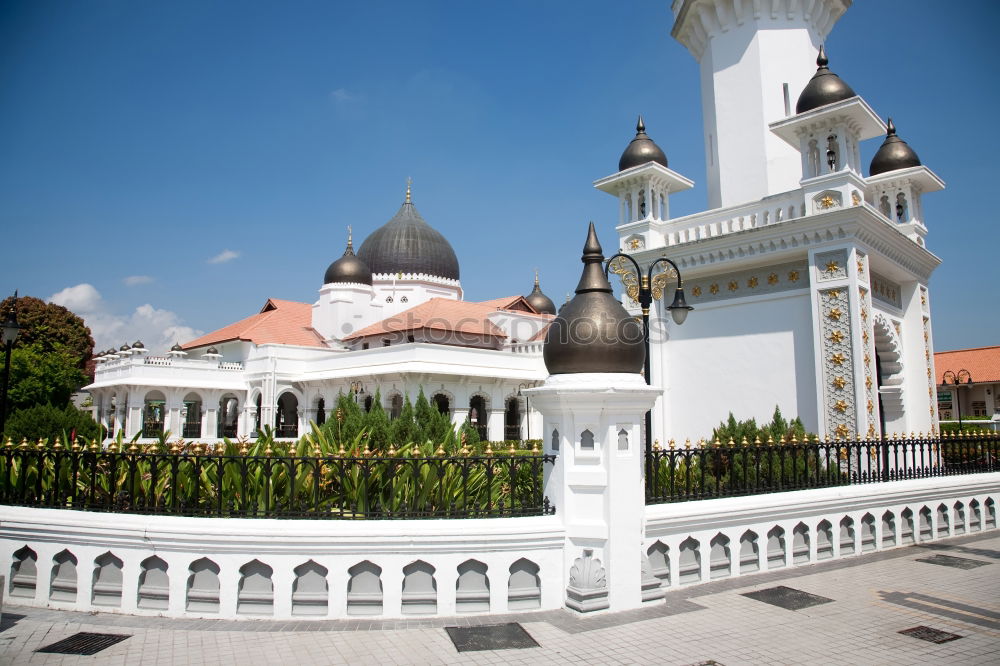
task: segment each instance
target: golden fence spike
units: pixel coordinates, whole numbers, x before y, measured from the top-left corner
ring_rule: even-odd
[[[690,449],[692,446],[691,440],[688,437],[685,442],[685,449]],[[699,440],[699,446],[700,446],[703,440]]]
[[[532,446],[532,453],[536,454],[539,453],[538,444],[537,446],[537,441],[535,441]]]
[[[749,446],[749,442],[745,434],[742,438],[741,445],[745,447]]]
[[[386,453],[387,457],[395,457],[396,455],[396,451],[394,445],[395,444],[390,443],[390,447]]]
[[[668,447],[671,449],[675,449],[676,444],[675,439],[671,438],[668,443]]]
[[[53,447],[54,450],[61,450],[62,448],[61,442],[60,441],[60,437],[56,436]]]
[[[762,443],[759,436],[759,432],[755,437],[754,444],[756,446],[760,446]]]
[[[491,447],[491,442],[487,441],[485,452],[486,456],[492,456],[494,453]]]
[[[90,447],[93,452],[97,452],[100,451],[101,447],[95,438]]]
[[[717,436],[713,444],[716,447],[721,447],[721,443],[718,437]]]
[[[509,449],[509,455],[514,456],[512,455],[516,455],[516,448],[513,440],[511,440],[511,443]]]
[[[372,451],[370,450],[368,437],[365,440],[365,447],[362,453],[363,457],[369,457],[372,455]]]
[[[439,448],[435,451],[435,455],[439,456],[443,456],[447,455],[443,447],[443,444],[439,444]]]
[[[730,448],[735,447],[735,443],[732,437],[731,436],[728,442],[728,445]]]
[[[134,454],[135,453],[139,451],[139,447],[135,441],[134,440],[129,448],[129,452]]]
[[[272,442],[268,441],[266,448],[264,452],[264,455],[269,457],[273,455],[274,452],[271,447],[271,443]]]
[[[790,440],[792,444],[798,444],[799,442],[796,434],[793,432],[791,435],[791,440]]]
[[[44,439],[40,438],[39,439],[37,444],[37,448],[41,450],[46,448],[46,444]]]
[[[767,443],[769,445],[774,445],[775,443],[770,433],[768,436]]]

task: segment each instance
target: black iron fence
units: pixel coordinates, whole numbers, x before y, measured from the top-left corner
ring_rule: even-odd
[[[130,448],[124,452],[99,449],[25,444],[0,448],[0,504],[99,511],[195,516],[339,519],[465,518],[525,516],[551,514],[555,510],[543,493],[543,465],[552,463],[556,458],[534,452],[439,455],[325,455],[311,456],[216,453],[198,446],[185,451]]]
[[[945,435],[931,438],[916,436],[889,439],[760,443],[703,443],[693,448],[689,443],[682,448],[657,449],[651,452],[647,461],[646,503],[650,504],[734,496],[962,474],[1000,471],[1000,433]]]

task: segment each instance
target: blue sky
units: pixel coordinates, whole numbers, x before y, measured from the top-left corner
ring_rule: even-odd
[[[558,304],[575,287],[586,223],[595,220],[606,249],[615,243],[616,201],[592,188],[592,181],[613,172],[640,113],[674,169],[696,181],[695,189],[671,198],[674,217],[704,209],[706,198],[697,63],[670,37],[669,0],[460,2],[229,2],[9,1],[0,4],[0,218],[3,253],[0,289],[47,298],[60,292],[108,344],[145,336],[147,346],[217,328],[257,311],[268,296],[313,302],[327,265],[342,253],[348,224],[359,241],[395,214],[411,176],[415,202],[425,218],[452,242],[460,261],[467,300],[530,292],[534,267],[540,268],[543,288]],[[882,115],[892,115],[901,134],[949,187],[924,198],[929,248],[945,261],[931,279],[936,346],[938,350],[1000,344],[995,261],[1000,233],[994,204],[1000,141],[990,122],[1000,94],[993,62],[999,6],[991,1],[963,2],[961,12],[929,0],[860,0],[840,21],[827,42],[832,67]],[[863,147],[865,164],[880,144],[877,138]]]

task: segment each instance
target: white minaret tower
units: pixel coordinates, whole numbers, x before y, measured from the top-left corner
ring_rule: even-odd
[[[672,35],[688,49],[700,64],[709,208],[718,208],[741,204],[798,188],[802,174],[800,153],[768,130],[770,124],[795,113],[794,102],[815,71],[813,64],[818,48],[837,21],[852,4],[851,0],[674,0],[672,7],[675,19]]]

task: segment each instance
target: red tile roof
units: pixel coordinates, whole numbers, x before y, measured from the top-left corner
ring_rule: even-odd
[[[479,302],[479,305],[490,306],[495,309],[499,309],[520,312],[526,312],[532,314],[539,314],[523,296],[512,296]]]
[[[974,383],[993,382],[1000,382],[1000,346],[987,347],[939,352],[935,353],[935,367],[937,375],[937,383],[941,385],[943,373],[950,370],[956,373],[962,370],[968,371]]]
[[[248,341],[259,345],[269,343],[318,347],[325,347],[321,337],[312,327],[312,308],[311,304],[270,298],[259,313],[205,335],[182,345],[183,350],[234,340]]]
[[[442,298],[433,298],[428,301],[356,331],[345,339],[349,340],[374,335],[423,329],[432,329],[501,338],[505,337],[504,331],[488,320],[487,315],[499,309],[492,302],[480,303],[468,302]]]

